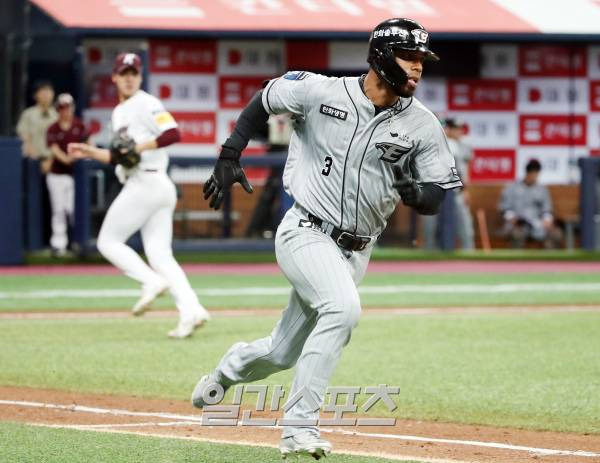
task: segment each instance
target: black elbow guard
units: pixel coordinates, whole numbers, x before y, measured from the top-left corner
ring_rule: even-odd
[[[434,183],[425,183],[421,185],[422,197],[418,205],[415,209],[420,215],[434,215],[438,213],[447,191]]]

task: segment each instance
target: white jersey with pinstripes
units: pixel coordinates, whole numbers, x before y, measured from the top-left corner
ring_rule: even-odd
[[[375,236],[381,233],[400,199],[398,192],[392,185],[399,172],[420,182],[432,182],[447,190],[461,185],[442,127],[436,117],[415,98],[402,98],[392,107],[379,112],[363,92],[358,77],[335,78],[304,72],[289,72],[283,76],[270,81],[263,91],[262,102],[266,111],[271,114],[293,113],[297,122],[290,144],[284,179],[285,187],[297,203],[316,216],[346,231],[357,234]]]

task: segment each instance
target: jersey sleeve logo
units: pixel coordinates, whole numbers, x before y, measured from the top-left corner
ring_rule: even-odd
[[[160,126],[172,123],[176,122],[175,121],[172,115],[168,112],[165,111],[155,115],[154,117],[156,124]]]
[[[348,115],[347,111],[342,110],[322,104],[321,103],[320,109],[320,113],[332,117],[342,120],[346,120]]]
[[[296,81],[302,80],[308,77],[309,75],[310,74],[304,71],[288,71],[283,77],[284,79]]]
[[[375,147],[380,150],[381,154],[380,159],[383,161],[390,163],[395,163],[399,160],[412,149],[412,146],[403,146],[387,142],[379,142],[381,143],[376,143]]]

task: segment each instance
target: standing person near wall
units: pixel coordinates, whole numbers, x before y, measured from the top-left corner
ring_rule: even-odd
[[[54,89],[52,84],[48,81],[39,81],[34,84],[34,99],[36,104],[24,110],[19,119],[16,130],[23,143],[23,155],[32,159],[38,159],[42,161],[42,171],[47,172],[50,165],[50,158],[51,154],[48,146],[46,137],[48,128],[57,120],[58,114],[53,106],[54,94]]]
[[[63,93],[57,96],[56,107],[58,114],[58,120],[47,129],[47,144],[51,152],[49,172],[46,177],[46,181],[49,193],[52,212],[51,224],[52,234],[50,240],[53,255],[61,257],[66,255],[68,243],[68,225],[73,223],[74,205],[75,201],[74,197],[73,160],[67,153],[68,143],[86,142],[89,136],[82,122],[74,116],[75,107],[73,97],[67,93]]]
[[[457,236],[462,250],[474,250],[474,230],[473,221],[470,209],[470,196],[467,187],[469,176],[469,162],[472,158],[472,149],[463,140],[466,125],[462,122],[454,118],[446,118],[441,121],[447,138],[448,147],[454,158],[457,171],[464,186],[454,191],[454,222]],[[438,215],[422,216],[424,239],[424,248],[430,250],[440,249],[440,234]]]
[[[283,188],[282,183],[283,166],[281,167],[272,167],[270,171],[260,196],[258,199],[245,234],[248,237],[273,238],[280,218],[281,205]],[[293,124],[292,118],[288,115],[271,115],[267,122],[268,142],[267,155],[274,153],[287,153],[291,136]]]
[[[110,149],[102,149],[80,143],[71,143],[68,148],[69,154],[77,158],[92,158],[101,162],[115,164],[117,177],[124,183],[123,188],[108,210],[98,236],[97,246],[102,255],[126,274],[142,284],[142,295],[132,310],[134,315],[142,315],[154,300],[166,290],[170,290],[180,314],[179,324],[167,334],[172,338],[186,338],[211,317],[200,303],[185,274],[174,258],[171,247],[172,235],[172,219],[177,200],[175,186],[167,174],[168,154],[164,148],[180,140],[180,134],[175,120],[158,99],[142,90],[142,63],[140,57],[133,53],[120,53],[114,63],[112,79],[116,86],[120,102],[112,112],[112,128],[115,133]],[[140,229],[148,265],[125,241]]]
[[[474,229],[473,220],[470,208],[470,193],[468,189],[469,177],[469,163],[473,156],[472,148],[463,141],[466,125],[464,122],[454,118],[446,118],[443,123],[444,128],[447,138],[450,151],[454,158],[457,170],[464,187],[455,190],[454,194],[455,220],[456,233],[463,250],[472,250],[475,248],[474,239]]]

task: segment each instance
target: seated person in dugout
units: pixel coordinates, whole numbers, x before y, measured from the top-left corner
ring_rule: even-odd
[[[542,243],[547,248],[556,248],[561,245],[563,237],[562,229],[557,225],[552,212],[553,208],[552,202],[548,188],[537,183],[541,167],[540,161],[532,159],[526,164],[526,175],[524,179],[507,185],[503,191],[498,207],[504,218],[503,234],[510,242],[513,248],[523,248],[527,240],[532,240]]]

